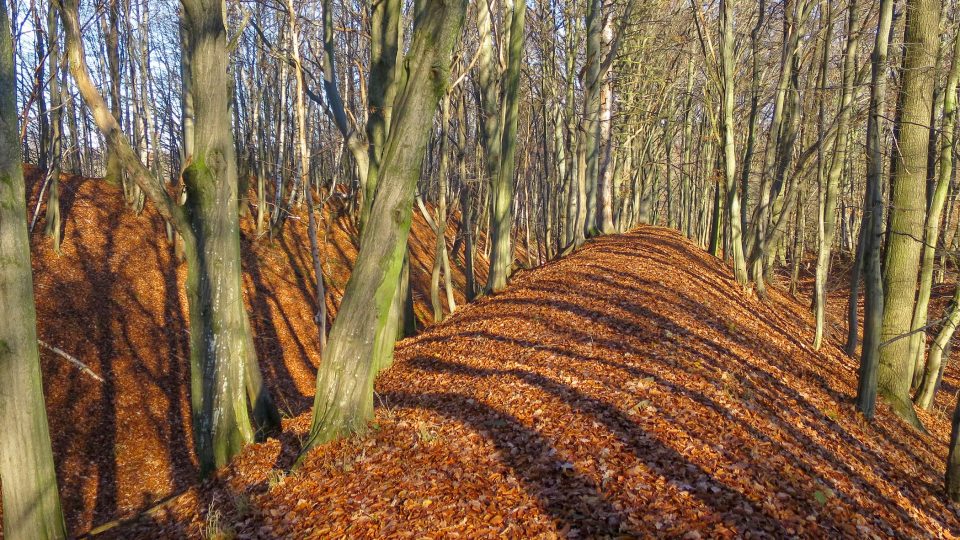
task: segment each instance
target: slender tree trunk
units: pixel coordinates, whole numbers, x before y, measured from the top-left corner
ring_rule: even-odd
[[[603,80],[601,91],[600,132],[600,142],[603,154],[598,179],[600,183],[598,191],[599,198],[597,227],[602,234],[609,234],[615,232],[613,221],[613,205],[614,201],[613,184],[612,147],[611,126],[614,96],[613,91],[613,84],[608,69],[606,73],[602,73]],[[603,50],[609,50],[613,41],[613,32],[612,17],[607,17],[603,29],[602,38]]]
[[[959,399],[952,418],[949,451],[947,461],[947,468],[945,476],[945,487],[946,493],[949,499],[954,502],[960,502],[960,401]]]
[[[301,181],[307,201],[308,219],[308,230],[315,281],[317,312],[315,316],[318,332],[319,351],[322,353],[326,345],[326,302],[325,285],[321,262],[314,205],[309,152],[307,143],[306,114],[304,99],[305,88],[299,41],[299,29],[297,23],[297,12],[292,0],[287,0],[286,6],[288,14],[292,56],[297,87],[296,104],[298,140],[298,151],[300,158]]]
[[[438,202],[435,223],[435,253],[433,266],[431,274],[431,299],[434,321],[440,323],[443,319],[443,309],[440,297],[440,285],[441,273],[444,269],[444,260],[447,256],[447,251],[445,235],[447,218],[447,149],[446,140],[449,121],[449,92],[440,101],[441,118],[439,136],[439,163],[437,176],[438,182]],[[449,267],[445,273],[449,277]],[[448,285],[447,290],[449,295],[450,289]]]
[[[721,51],[723,98],[721,129],[723,142],[724,174],[726,190],[726,208],[735,276],[740,285],[745,286],[748,281],[743,245],[740,216],[740,202],[737,184],[736,167],[734,108],[735,93],[734,74],[734,42],[735,38],[734,19],[734,0],[723,0],[721,21],[722,41]]]
[[[816,325],[813,348],[819,349],[822,343],[826,320],[825,307],[827,296],[826,283],[830,268],[831,252],[836,230],[836,217],[838,193],[840,189],[840,179],[846,158],[848,133],[851,120],[854,89],[854,79],[856,75],[855,57],[859,46],[857,31],[858,21],[858,8],[856,0],[851,0],[848,5],[847,43],[844,55],[842,81],[842,92],[837,131],[835,137],[834,149],[823,192],[823,206],[821,210],[822,227],[819,242],[818,259],[815,279],[814,306]],[[824,60],[828,59],[830,55],[824,54]],[[825,45],[825,50],[829,52],[829,45]]]
[[[57,10],[51,7],[48,11],[48,30],[50,77],[49,89],[50,97],[50,133],[47,164],[49,168],[46,172],[50,180],[49,185],[46,213],[46,235],[51,238],[52,246],[56,253],[60,254],[61,236],[61,217],[59,196],[60,192],[59,183],[62,163],[63,103],[60,83],[62,70]]]
[[[954,296],[947,311],[944,324],[932,343],[930,347],[929,357],[923,379],[915,400],[916,405],[924,410],[928,410],[932,407],[935,395],[942,379],[951,342],[960,323],[960,287],[956,287]]]

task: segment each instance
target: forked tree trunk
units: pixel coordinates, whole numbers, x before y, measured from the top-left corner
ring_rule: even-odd
[[[201,82],[192,88],[195,122],[192,139],[184,140],[192,157],[183,173],[188,195],[186,206],[180,207],[167,193],[162,183],[146,169],[113,117],[89,76],[82,46],[76,0],[61,0],[61,13],[67,37],[67,50],[74,79],[96,122],[127,174],[156,206],[161,216],[170,221],[181,235],[188,268],[186,287],[189,307],[191,366],[191,403],[195,444],[202,476],[227,463],[254,435],[250,411],[261,428],[270,429],[279,417],[259,374],[242,298],[236,161],[229,109],[229,53],[221,1],[213,0],[184,0],[182,19],[190,81]]]
[[[0,323],[0,402],[0,481],[2,492],[4,537],[14,540],[66,538],[66,531],[57,488],[57,482],[45,409],[38,348],[32,274],[26,212],[25,189],[19,146],[16,83],[11,28],[6,2],[0,2],[0,304],[4,310]]]

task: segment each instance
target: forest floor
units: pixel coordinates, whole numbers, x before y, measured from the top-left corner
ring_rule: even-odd
[[[376,416],[367,433],[318,448],[295,473],[286,472],[308,428],[317,354],[305,224],[293,219],[282,240],[253,242],[247,219],[244,241],[247,298],[265,377],[285,412],[283,433],[250,448],[215,478],[198,485],[190,441],[182,267],[177,270],[161,224],[150,212],[138,217],[121,207],[119,189],[94,181],[65,183],[66,233],[62,257],[54,255],[39,230],[33,236],[40,338],[78,357],[106,380],[100,383],[45,350],[41,352],[60,487],[71,532],[80,535],[110,520],[154,509],[103,532],[106,537],[466,537],[875,537],[958,537],[960,514],[940,495],[951,413],[960,375],[951,365],[932,413],[919,413],[930,434],[920,434],[903,425],[881,404],[876,421],[868,424],[853,408],[857,362],[842,353],[844,294],[839,284],[830,310],[835,327],[822,351],[811,350],[812,323],[806,298],[796,299],[774,287],[765,302],[736,285],[727,266],[671,230],[650,227],[594,240],[567,258],[516,275],[507,291],[462,307],[452,318],[398,344],[395,364],[376,381]],[[325,235],[332,308],[342,291],[354,252],[351,225],[342,219]],[[425,316],[433,235],[417,215],[412,243],[414,284],[421,316]]]

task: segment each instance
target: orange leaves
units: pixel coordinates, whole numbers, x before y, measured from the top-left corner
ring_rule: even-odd
[[[318,449],[302,469],[271,490],[265,487],[266,472],[302,435],[302,420],[290,422],[283,441],[253,447],[229,473],[228,484],[208,487],[167,516],[125,533],[145,535],[200,520],[197,509],[209,499],[226,500],[225,492],[247,492],[253,509],[238,527],[241,535],[278,537],[427,538],[530,538],[661,537],[685,538],[878,536],[947,537],[960,528],[960,520],[937,494],[945,450],[946,418],[930,415],[931,437],[912,435],[892,423],[864,424],[849,406],[855,381],[854,363],[831,344],[818,354],[805,345],[810,327],[806,306],[771,289],[768,304],[740,291],[725,268],[673,232],[648,227],[626,235],[600,238],[565,260],[525,273],[504,293],[484,299],[398,346],[396,364],[377,380],[377,430]],[[947,373],[947,384],[957,384],[954,372]]]

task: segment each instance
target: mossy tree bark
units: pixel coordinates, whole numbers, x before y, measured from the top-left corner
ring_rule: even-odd
[[[910,339],[902,338],[911,328],[923,237],[926,206],[927,155],[930,131],[927,126],[931,113],[935,75],[933,67],[939,42],[938,23],[941,6],[939,0],[908,0],[902,71],[902,86],[899,96],[897,151],[894,155],[894,174],[891,187],[891,202],[884,270],[884,286],[885,296],[881,340],[886,345],[881,348],[878,370],[878,389],[897,414],[913,426],[921,427],[909,396],[915,360],[909,356]]]
[[[928,312],[933,283],[936,249],[940,241],[940,226],[953,172],[954,163],[953,158],[957,109],[957,89],[960,76],[960,41],[955,36],[953,50],[953,60],[947,79],[943,96],[943,120],[940,139],[941,147],[936,185],[932,192],[928,207],[924,231],[924,239],[921,256],[920,283],[913,315],[912,328],[916,333],[911,336],[909,354],[914,360],[913,386],[919,386],[924,375],[924,352],[926,341],[926,332],[922,330],[927,324]],[[928,163],[936,158],[934,150],[928,158]],[[935,146],[936,140],[931,136],[930,146]]]
[[[310,435],[303,450],[364,428],[373,411],[373,381],[378,343],[387,343],[392,351],[393,339],[383,340],[404,261],[413,208],[414,193],[431,130],[431,122],[441,95],[446,91],[453,45],[459,35],[466,7],[465,1],[424,0],[418,3],[412,42],[402,65],[403,77],[393,104],[392,124],[386,139],[381,157],[377,187],[368,220],[361,233],[360,249],[336,319],[332,327],[327,349],[318,374]]]
[[[228,40],[222,2],[218,0],[183,0],[183,22],[190,46],[182,53],[188,57],[191,72],[194,120],[193,156],[183,173],[187,194],[186,212],[196,241],[185,246],[190,267],[187,286],[191,301],[191,383],[195,438],[202,474],[223,466],[253,439],[254,432],[247,405],[245,382],[245,363],[248,356],[247,322],[243,303],[241,279],[238,201],[238,178],[230,110],[230,80]]]
[[[66,533],[57,487],[57,482],[44,402],[36,328],[36,317],[26,211],[25,190],[20,151],[16,97],[16,83],[10,20],[5,2],[0,2],[0,305],[5,310],[0,322],[0,380],[4,388],[0,392],[0,483],[2,491],[4,537],[14,540],[64,538]]]
[[[186,206],[179,206],[166,191],[162,182],[147,170],[126,138],[90,77],[84,55],[76,0],[60,0],[71,72],[79,90],[112,151],[130,177],[181,235],[188,271],[186,287],[189,307],[191,366],[191,402],[195,443],[202,476],[227,463],[255,434],[250,412],[261,429],[270,429],[278,425],[279,416],[260,375],[242,297],[240,258],[237,167],[229,106],[230,73],[227,64],[230,57],[222,3],[218,0],[184,0],[181,21],[185,47],[183,58],[189,69],[194,120],[193,137],[185,143],[191,150],[183,175],[187,191]]]

